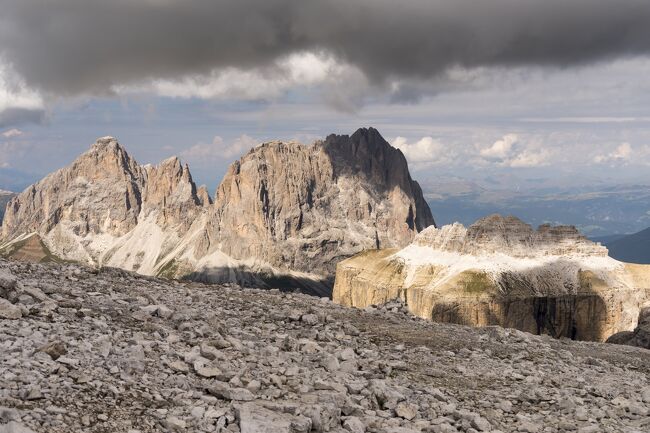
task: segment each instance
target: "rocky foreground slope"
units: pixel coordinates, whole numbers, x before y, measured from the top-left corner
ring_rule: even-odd
[[[116,269],[94,269],[73,265],[35,264],[0,261],[0,433],[143,432],[382,432],[391,433],[430,432],[646,432],[650,430],[650,351],[632,347],[554,339],[496,327],[474,328],[429,322],[410,315],[398,303],[362,310],[345,308],[326,300],[304,295],[177,282],[141,277]]]
[[[400,151],[390,146],[375,129],[359,129],[351,136],[332,135],[310,146],[292,142],[269,142],[256,147],[231,166],[212,200],[204,187],[196,188],[188,167],[173,157],[156,166],[138,164],[113,137],[102,138],[70,165],[48,176],[11,200],[7,206],[0,243],[0,254],[35,261],[57,259],[112,266],[140,273],[213,282],[236,281],[248,285],[302,287],[313,293],[330,294],[336,262],[368,248],[405,246],[415,234],[435,222],[418,184],[410,178],[406,160]]]
[[[333,295],[335,301],[348,306],[364,307],[398,298],[406,302],[410,311],[420,317],[439,321],[477,326],[496,325],[515,328],[532,333],[585,340],[604,341],[614,334],[633,330],[637,324],[641,307],[650,306],[650,267],[619,262],[607,256],[607,249],[586,239],[573,227],[545,225],[536,230],[516,218],[493,215],[482,219],[467,228],[458,223],[437,229],[433,226],[418,234],[412,244],[402,249],[369,251],[339,263]]]

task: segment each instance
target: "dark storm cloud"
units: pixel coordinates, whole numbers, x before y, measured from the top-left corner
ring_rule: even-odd
[[[29,85],[56,94],[100,93],[109,91],[111,86],[154,78],[175,78],[188,74],[201,74],[220,67],[256,68],[265,66],[281,56],[304,50],[327,52],[359,68],[375,83],[390,78],[421,80],[436,76],[451,66],[484,66],[536,65],[567,66],[619,56],[647,53],[650,49],[650,0],[256,0],[0,0],[0,52]]]
[[[16,126],[27,123],[42,123],[45,118],[45,111],[41,109],[6,108],[8,109],[0,110],[0,130],[12,126]]]

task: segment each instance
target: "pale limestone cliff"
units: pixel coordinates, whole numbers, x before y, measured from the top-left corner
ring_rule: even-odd
[[[466,228],[459,224],[423,230],[407,248],[369,251],[338,263],[333,296],[336,302],[361,308],[399,298],[406,302],[410,311],[421,317],[439,321],[479,326],[496,325],[515,328],[537,334],[542,333],[579,339],[603,341],[616,332],[634,330],[640,308],[650,303],[650,266],[624,264],[608,257],[605,248],[582,237],[575,228],[542,226],[535,230],[513,217],[492,215]]]
[[[319,294],[328,294],[337,262],[366,249],[406,246],[417,232],[435,223],[418,184],[411,179],[405,158],[400,151],[392,147],[373,129],[361,129],[351,136],[332,136],[309,147],[298,143],[269,142],[256,147],[232,165],[218,188],[213,203],[205,187],[197,188],[187,167],[176,158],[167,159],[157,166],[140,166],[113,137],[102,138],[68,167],[55,172],[17,196],[8,204],[0,245],[3,254],[41,259],[56,258],[124,268],[145,274],[194,279],[209,282],[235,281],[246,285],[263,286],[305,287]]]
[[[60,259],[82,261],[93,264],[109,265],[149,273],[153,272],[158,259],[169,251],[188,230],[190,224],[204,209],[188,170],[182,167],[177,159],[171,158],[156,166],[140,166],[113,137],[105,137],[97,140],[90,150],[79,157],[69,166],[51,174],[12,199],[7,206],[2,228],[4,243],[17,253],[23,242],[36,235],[40,241],[31,240],[27,245],[43,244],[46,252],[43,257],[53,256]]]
[[[242,260],[253,257],[276,267],[333,276],[337,262],[363,250],[407,245],[417,232],[435,223],[417,183],[410,178],[406,161],[400,151],[391,147],[374,129],[364,129],[351,136],[330,136],[324,141],[308,146],[293,142],[273,142],[260,145],[232,165],[217,190],[211,220],[213,227],[206,233],[209,241],[203,254],[209,254],[214,248],[235,259]]]
[[[620,344],[645,348],[646,349],[650,349],[650,307],[645,307],[640,310],[636,328],[632,331],[625,331],[615,334],[608,338],[607,343]]]

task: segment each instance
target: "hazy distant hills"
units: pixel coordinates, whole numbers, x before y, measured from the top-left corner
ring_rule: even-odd
[[[646,264],[650,264],[650,227],[634,234],[615,237],[609,241],[601,242],[605,244],[609,250],[609,255],[618,260],[633,263]]]
[[[609,255],[618,260],[631,263],[650,264],[650,209],[650,186],[642,185],[628,185],[594,188],[593,190],[577,189],[569,189],[552,192],[541,190],[514,191],[506,189],[492,189],[474,182],[459,180],[452,180],[439,183],[422,183],[429,206],[435,211],[436,220],[440,226],[457,222],[468,225],[482,217],[493,213],[512,214],[532,225],[537,226],[545,223],[574,225],[592,240],[605,245],[609,250]]]
[[[436,217],[436,221],[441,225],[457,222],[467,225],[486,215],[496,213],[514,215],[534,226],[546,223],[557,224],[574,225],[590,238],[607,243],[615,239],[600,239],[601,237],[619,233],[634,233],[650,226],[650,186],[643,185],[596,186],[589,188],[549,188],[513,190],[502,187],[496,188],[472,182],[459,180],[443,182],[421,182],[428,202]]]

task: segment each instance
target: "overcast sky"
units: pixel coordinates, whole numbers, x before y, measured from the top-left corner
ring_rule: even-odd
[[[155,163],[175,153],[189,163],[196,180],[214,189],[228,164],[257,143],[268,139],[295,139],[309,143],[330,133],[351,133],[360,126],[374,126],[407,156],[416,179],[445,177],[545,179],[554,183],[650,182],[650,3],[646,0],[359,0],[50,0],[0,0],[0,170],[16,175],[0,177],[0,188],[18,188],[22,172],[37,177],[68,163],[100,136],[113,135],[142,163]]]

